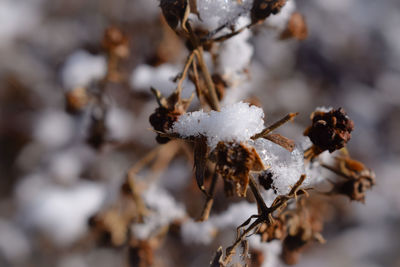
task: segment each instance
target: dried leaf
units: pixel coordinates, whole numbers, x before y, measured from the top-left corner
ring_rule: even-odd
[[[210,267],[222,267],[223,265],[221,264],[222,260],[222,256],[223,252],[222,247],[219,247],[213,259],[210,263]]]
[[[254,0],[253,5],[251,11],[251,15],[252,23],[256,23],[260,21],[265,19],[272,14],[277,14],[285,4],[286,4],[287,0]]]
[[[207,192],[205,191],[204,182],[204,177],[206,166],[207,155],[208,151],[208,147],[206,142],[206,138],[203,137],[201,138],[196,139],[194,146],[194,163],[196,179],[199,189],[207,195]]]
[[[264,138],[284,148],[290,152],[292,152],[293,151],[295,146],[295,142],[292,140],[286,137],[279,134],[270,134],[264,137]]]

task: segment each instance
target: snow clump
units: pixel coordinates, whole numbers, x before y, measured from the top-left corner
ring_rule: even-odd
[[[242,16],[248,17],[253,4],[253,0],[244,0],[240,1],[234,0],[197,0],[197,9],[200,15],[201,20],[204,22],[204,26],[210,29],[216,29],[222,25],[226,25],[230,26],[235,24],[238,18]]]
[[[254,135],[262,131],[264,127],[264,113],[262,109],[255,106],[251,106],[247,103],[239,102],[238,103],[228,106],[223,107],[220,112],[215,111],[205,112],[203,110],[182,114],[173,125],[172,130],[173,133],[178,133],[181,137],[206,136],[208,144],[211,148],[215,148],[219,141],[232,142],[241,142],[249,140]]]
[[[106,60],[104,56],[98,55],[92,55],[85,51],[81,50],[75,52],[67,58],[66,62],[61,72],[62,80],[64,86],[68,91],[77,87],[87,87],[92,82],[100,79],[105,76],[107,68],[106,64]]]

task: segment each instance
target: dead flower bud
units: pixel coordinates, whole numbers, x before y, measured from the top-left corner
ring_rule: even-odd
[[[178,117],[184,113],[188,107],[192,99],[186,100],[181,99],[179,93],[172,93],[167,99],[157,90],[152,87],[152,91],[156,96],[159,107],[155,109],[154,113],[150,114],[149,121],[150,123],[156,131],[160,132],[165,133],[170,129],[175,121],[177,121]],[[156,139],[158,143],[163,144],[167,143],[170,139],[170,138],[162,136],[158,133]]]
[[[137,241],[136,240],[131,242],[129,249],[128,256],[128,266],[133,267],[148,267],[153,265],[154,261],[154,250],[152,245],[150,241],[146,240],[143,240]]]
[[[251,17],[252,23],[256,23],[260,21],[265,19],[272,14],[276,14],[280,12],[281,8],[286,4],[287,0],[254,0],[253,5],[251,11]]]
[[[312,125],[305,130],[304,135],[309,137],[314,145],[318,150],[318,152],[322,152],[326,150],[330,152],[343,148],[350,139],[351,137],[351,132],[354,127],[354,123],[347,115],[343,108],[340,108],[335,110],[333,108],[330,112],[316,111],[311,114]]]
[[[341,182],[334,183],[334,188],[328,193],[333,194],[339,194],[348,196],[351,200],[363,202],[365,201],[365,195],[367,190],[371,189],[374,184],[375,186],[375,174],[372,170],[368,169],[360,162],[355,160],[348,157],[343,158],[337,158],[339,165],[339,171],[332,167],[326,165],[322,165],[347,179],[345,181]]]
[[[250,252],[251,258],[251,265],[249,266],[257,267],[261,267],[263,264],[265,260],[265,257],[263,251],[254,249],[253,248]]]
[[[260,171],[264,170],[264,166],[256,150],[252,147],[248,147],[242,143],[239,144],[219,142],[216,148],[211,152],[210,159],[216,163],[216,171],[222,176],[224,180],[235,182],[236,192],[239,196],[246,196],[246,193],[249,181],[249,175],[250,171]]]
[[[126,58],[129,54],[129,44],[127,36],[118,28],[114,26],[112,26],[106,29],[103,37],[102,44],[103,48],[110,54],[112,54],[120,58]]]
[[[302,40],[306,39],[308,35],[308,31],[307,24],[306,24],[304,16],[300,13],[298,12],[294,12],[291,16],[289,20],[285,30],[281,33],[280,39],[285,40],[283,39],[294,38],[298,40]]]
[[[170,110],[164,107],[158,107],[153,114],[150,115],[149,119],[150,123],[156,131],[163,132],[167,132],[167,130],[171,128],[173,124],[178,118],[182,113],[179,112],[175,110]],[[160,136],[160,134],[157,134],[156,141],[161,144],[164,144],[171,140],[167,137]]]
[[[90,97],[85,87],[77,87],[72,90],[68,91],[65,95],[66,103],[66,108],[67,112],[72,113],[77,113],[81,111],[86,107],[89,102]]]
[[[286,218],[287,231],[287,235],[284,240],[282,244],[282,257],[283,261],[287,264],[292,265],[297,263],[301,252],[310,244],[315,240],[321,243],[326,242],[320,233],[323,228],[323,217],[315,210],[301,207],[289,212]]]
[[[271,224],[263,223],[260,227],[257,233],[261,236],[261,241],[264,242],[269,242],[273,240],[281,240],[285,238],[286,234],[286,226],[284,221],[280,218],[275,218],[272,222]]]
[[[165,18],[169,26],[174,30],[175,30],[179,23],[183,18],[186,10],[187,5],[187,1],[185,0],[161,0],[160,3],[160,7]]]

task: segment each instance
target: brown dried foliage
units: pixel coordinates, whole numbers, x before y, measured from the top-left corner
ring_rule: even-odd
[[[309,137],[312,142],[317,149],[321,152],[327,150],[330,152],[343,148],[350,139],[351,137],[351,132],[354,127],[354,123],[347,115],[343,108],[335,109],[328,112],[316,111],[311,114],[312,125],[305,130],[304,135]]]
[[[260,171],[264,169],[262,161],[256,151],[253,147],[248,147],[242,143],[239,144],[219,142],[216,148],[211,152],[211,158],[216,164],[216,172],[220,174],[224,179],[235,184],[236,193],[240,196],[246,196],[246,193],[249,182],[249,175],[250,171]]]
[[[253,5],[251,11],[251,17],[252,23],[256,23],[265,19],[272,14],[277,14],[285,4],[286,4],[287,0],[254,0]]]
[[[307,38],[308,36],[308,28],[304,17],[301,13],[297,12],[294,12],[291,16],[287,25],[285,29],[281,34],[280,39],[285,39],[294,38],[298,40],[303,40]]]

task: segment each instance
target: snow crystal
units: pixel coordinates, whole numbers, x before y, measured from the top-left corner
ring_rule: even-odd
[[[177,203],[173,197],[166,191],[162,188],[158,187],[157,184],[152,184],[151,187],[144,192],[143,197],[145,203],[150,210],[150,214],[144,219],[144,223],[140,224],[135,224],[132,226],[132,230],[135,236],[140,239],[146,239],[150,238],[152,234],[160,228],[170,223],[175,220],[185,218],[186,213],[182,205]]]
[[[98,80],[105,76],[107,67],[106,66],[106,60],[104,56],[98,55],[92,55],[85,51],[79,50],[70,55],[67,59],[63,68],[61,72],[62,80],[64,87],[68,90],[78,87],[85,87],[89,85],[92,81]]]
[[[318,107],[316,107],[315,111],[318,112],[329,112],[334,108],[330,107],[320,106]]]
[[[201,110],[201,111],[192,112],[181,115],[173,125],[172,132],[180,134],[183,137],[197,136],[202,135],[206,137],[209,146],[213,148],[217,145],[219,141],[224,141],[229,142],[233,141],[240,142],[248,140],[254,135],[262,131],[264,127],[264,113],[262,109],[255,106],[251,106],[247,103],[240,102],[232,105],[223,107],[220,112],[214,111],[207,113]]]
[[[258,139],[253,143],[265,166],[269,166],[268,172],[272,172],[273,176],[273,185],[276,189],[278,194],[286,194],[290,191],[292,186],[297,182],[302,174],[305,174],[304,160],[304,156],[302,152],[296,147],[291,153],[280,146],[268,140],[264,139]],[[307,185],[310,182],[306,179],[303,183],[303,186]]]
[[[215,29],[223,25],[227,24],[228,26],[234,24],[240,16],[248,16],[253,4],[253,0],[244,0],[240,1],[234,0],[197,0],[197,8],[199,12],[201,20],[205,23],[202,25],[209,29]]]

